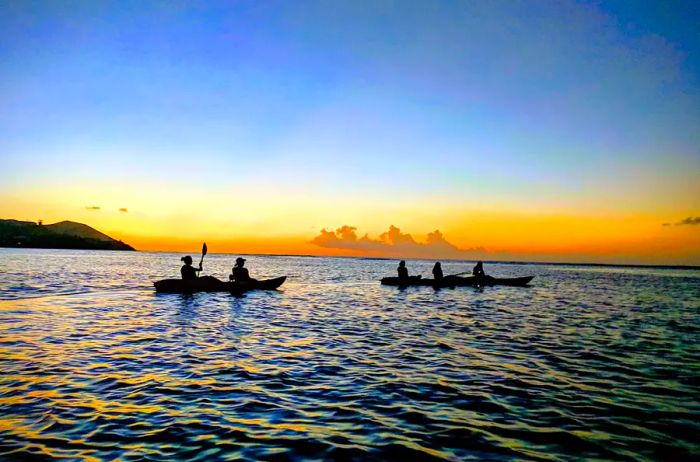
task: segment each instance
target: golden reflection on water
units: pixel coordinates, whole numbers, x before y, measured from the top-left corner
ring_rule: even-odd
[[[400,291],[373,284],[289,282],[280,293],[252,293],[239,300],[223,293],[190,296],[155,296],[150,288],[112,289],[108,280],[102,290],[89,293],[0,301],[0,457],[46,456],[71,459],[104,460],[142,456],[157,459],[205,457],[255,460],[266,456],[320,458],[462,460],[466,458],[563,459],[584,455],[600,459],[699,454],[698,444],[683,435],[698,434],[697,372],[698,316],[688,315],[689,300],[700,302],[699,279],[628,274],[601,281],[599,273],[546,270],[539,285],[528,289],[442,290],[419,288]],[[381,275],[383,262],[360,262],[358,268]],[[272,275],[282,273],[283,258],[268,264]],[[669,289],[680,295],[667,298]]]

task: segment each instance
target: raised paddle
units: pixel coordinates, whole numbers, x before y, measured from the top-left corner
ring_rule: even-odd
[[[204,257],[207,253],[208,250],[207,247],[206,243],[204,241],[202,248],[202,254],[199,267],[201,268],[202,266],[203,261]],[[199,273],[200,270],[196,271]]]

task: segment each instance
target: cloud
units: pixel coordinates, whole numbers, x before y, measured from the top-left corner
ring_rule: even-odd
[[[663,223],[662,226],[673,226],[671,225],[678,226],[688,225],[691,226],[700,225],[700,216],[695,217],[691,216],[673,224],[671,223]]]
[[[128,209],[126,208],[119,208],[119,212],[128,212]]]
[[[338,249],[344,249],[379,256],[414,258],[473,258],[482,257],[486,252],[484,248],[461,249],[449,242],[439,230],[435,230],[427,235],[425,243],[417,242],[409,233],[402,233],[399,228],[391,225],[387,231],[379,235],[377,239],[371,238],[366,234],[358,239],[356,227],[345,225],[333,231],[322,229],[319,234],[309,242],[320,247]]]
[[[101,209],[101,207],[97,206],[86,206],[85,209],[88,210],[92,211],[96,211]]]
[[[689,225],[693,226],[696,225],[700,225],[700,216],[696,217],[688,217],[681,221],[675,224],[678,225]]]

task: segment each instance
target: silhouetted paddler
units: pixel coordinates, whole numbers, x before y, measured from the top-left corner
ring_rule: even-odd
[[[433,276],[436,281],[439,280],[443,279],[443,273],[440,262],[436,262],[433,268],[432,272]]]
[[[181,275],[183,280],[192,280],[198,278],[197,272],[202,270],[201,262],[198,269],[195,269],[192,265],[193,260],[191,256],[185,256],[180,259],[185,263],[181,268]]]
[[[483,264],[480,260],[475,266],[472,272],[473,276],[478,277],[484,277],[486,276],[483,268]]]
[[[406,263],[403,259],[402,262],[401,260],[397,269],[398,273],[398,277],[401,279],[407,279],[409,278],[408,271],[406,267]]]
[[[230,280],[237,282],[244,282],[252,280],[249,274],[248,269],[244,267],[246,259],[241,257],[237,257],[235,266],[232,269],[232,273],[229,277]]]

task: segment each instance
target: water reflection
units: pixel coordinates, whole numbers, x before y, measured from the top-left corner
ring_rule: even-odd
[[[690,459],[698,453],[699,382],[700,278],[655,273],[571,271],[545,268],[532,288],[461,288],[435,291],[429,287],[389,288],[373,282],[395,266],[393,262],[309,258],[311,281],[290,280],[279,293],[248,293],[238,299],[228,294],[156,295],[144,281],[132,281],[116,262],[111,276],[85,268],[87,293],[64,295],[77,281],[54,281],[52,289],[35,282],[35,291],[55,291],[38,299],[0,301],[0,458],[171,459],[307,459],[568,459],[582,457],[605,459]],[[250,257],[265,276],[274,276],[301,265],[296,259]],[[137,254],[147,274],[168,274],[162,255]],[[531,274],[542,268],[506,266],[493,268],[504,276]],[[456,272],[461,268],[445,262],[445,272]],[[63,264],[47,260],[42,268]],[[411,266],[421,272],[421,262]]]
[[[182,325],[191,325],[197,316],[197,306],[194,294],[170,294],[164,295],[158,294],[157,297],[167,297],[175,300],[177,322]]]

